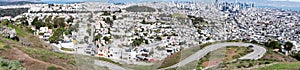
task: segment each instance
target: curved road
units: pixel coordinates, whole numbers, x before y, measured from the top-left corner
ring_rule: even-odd
[[[160,69],[161,70],[167,69],[170,68],[179,67],[184,66],[184,65],[196,60],[198,60],[208,54],[208,53],[216,50],[222,48],[229,46],[239,46],[248,47],[249,45],[253,45],[252,49],[254,50],[254,51],[238,59],[252,59],[256,60],[260,58],[265,54],[267,50],[261,46],[254,44],[249,43],[233,42],[226,42],[224,43],[219,43],[211,45],[208,46],[188,57],[184,59],[178,63],[174,65],[170,66],[166,68]],[[106,62],[100,61],[96,61],[95,64],[101,66],[106,66],[110,69],[115,70],[126,70],[126,69],[120,66]]]
[[[184,59],[178,63],[174,65],[173,65],[166,68],[162,68],[165,69],[171,68],[184,66],[184,65],[193,61],[198,60],[203,57],[210,52],[214,51],[218,49],[223,48],[227,46],[241,46],[248,47],[249,45],[253,45],[252,49],[254,50],[254,51],[238,59],[253,59],[255,60],[260,58],[264,56],[263,55],[266,53],[266,49],[261,46],[249,43],[233,42],[227,42],[223,43],[219,43],[211,45],[210,45],[206,47],[201,50],[200,50],[192,55]]]

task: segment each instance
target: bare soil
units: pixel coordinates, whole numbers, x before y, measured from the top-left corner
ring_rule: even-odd
[[[0,54],[1,56],[10,60],[18,60],[20,61],[22,66],[23,66],[28,70],[46,70],[48,66],[50,66],[51,65],[61,69],[65,69],[64,67],[53,64],[39,60],[32,58],[31,57],[20,50],[14,47],[10,47],[12,48],[0,51]]]
[[[30,56],[23,51],[16,47],[27,47],[29,46],[24,46],[20,43],[15,41],[10,40],[0,37],[0,41],[1,39],[2,41],[10,46],[10,48],[6,48],[5,50],[0,50],[0,56],[10,60],[18,60],[20,61],[22,66],[23,66],[28,70],[48,70],[46,69],[50,66],[53,66],[57,68],[59,69],[57,70],[76,70],[76,67],[73,65],[66,63],[68,62],[72,59],[52,59],[48,61],[46,61],[38,60],[38,57],[34,57]],[[41,48],[43,47],[39,47],[35,46],[34,48]],[[47,47],[46,47],[42,49],[47,49]],[[55,57],[53,56],[53,58],[57,58]]]

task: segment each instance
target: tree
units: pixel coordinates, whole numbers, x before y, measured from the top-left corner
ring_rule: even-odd
[[[105,41],[110,41],[110,38],[106,36],[103,38]]]
[[[98,34],[98,36],[97,34],[94,38],[96,39],[94,39],[95,41],[100,39],[101,37],[102,36]]]
[[[251,43],[257,44],[258,42],[256,40],[252,40]]]
[[[143,43],[144,40],[141,38],[137,39],[139,38],[135,38],[133,41],[132,45],[134,46],[138,46]]]
[[[106,11],[101,15],[108,16],[106,15],[111,15],[110,12]]]
[[[112,16],[114,21],[115,20],[117,19],[115,15]]]
[[[294,46],[293,43],[289,42],[286,42],[284,46],[284,49],[288,51],[290,51],[293,47]]]
[[[108,17],[104,20],[106,22],[104,23],[112,24],[114,22]]]
[[[72,16],[68,16],[70,17],[67,21],[67,23],[73,22],[74,18]]]
[[[281,49],[281,43],[278,41],[270,41],[272,42],[265,43],[265,46],[270,48],[277,49]]]
[[[58,28],[58,29],[54,31],[53,35],[49,38],[50,43],[57,43],[62,40],[62,38],[64,30],[63,28]]]
[[[32,22],[32,26],[33,25],[37,28],[35,29],[39,29],[39,28],[44,26],[45,25],[41,22],[43,21],[38,20],[38,16],[37,18],[36,16]]]
[[[162,39],[162,37],[158,36],[157,35],[156,40],[161,41]]]
[[[144,24],[146,24],[146,22],[144,18],[141,23]]]
[[[52,19],[52,15],[48,16],[45,20],[46,23],[50,23],[50,22]]]
[[[298,60],[300,60],[300,53],[295,53],[291,55],[293,57]]]
[[[61,27],[65,27],[65,23],[63,22],[65,22],[64,19],[65,18],[60,18],[56,17],[54,20],[54,28]]]
[[[2,20],[1,23],[3,25],[8,25],[9,24],[9,20],[5,19],[6,20]]]

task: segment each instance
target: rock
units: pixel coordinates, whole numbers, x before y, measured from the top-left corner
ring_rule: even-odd
[[[15,29],[10,28],[5,26],[1,26],[3,27],[0,27],[0,35],[4,37],[11,38],[12,38],[16,37],[16,33],[17,34]]]

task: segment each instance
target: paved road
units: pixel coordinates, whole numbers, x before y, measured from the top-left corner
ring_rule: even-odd
[[[227,42],[225,43],[219,43],[211,45],[208,46],[188,57],[185,59],[184,59],[178,63],[172,66],[165,68],[164,69],[177,67],[184,66],[184,65],[193,61],[198,60],[203,57],[210,52],[218,49],[223,48],[227,46],[243,46],[248,47],[249,45],[253,45],[254,47],[252,48],[254,51],[238,59],[255,59],[255,60],[260,58],[266,53],[266,49],[261,46],[249,43],[244,43],[236,42],[238,43],[232,42]]]

